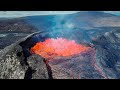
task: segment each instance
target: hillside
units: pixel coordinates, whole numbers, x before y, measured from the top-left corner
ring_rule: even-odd
[[[36,31],[36,28],[33,26],[29,24],[22,19],[20,18],[15,18],[17,19],[12,19],[0,20],[0,33],[32,33]]]
[[[120,54],[119,56],[120,50],[120,30],[113,30],[115,31],[108,32],[98,38],[94,41],[93,42],[94,46],[96,49],[96,57],[97,57],[96,59],[97,63],[101,68],[104,72],[108,78],[119,78],[120,80]]]
[[[43,28],[47,30],[47,28],[65,29],[69,29],[70,28],[66,27],[66,25],[71,24],[73,24],[75,28],[79,28],[90,29],[96,27],[119,27],[120,25],[120,20],[119,22],[120,16],[118,16],[111,14],[98,11],[84,11],[82,12],[78,12],[73,14],[65,15],[53,15],[37,16],[33,16],[25,17],[24,19],[28,22],[34,25],[39,29]],[[61,28],[61,27],[63,23],[63,28]]]
[[[2,49],[7,46],[15,42],[24,37],[25,37],[31,33],[38,31],[36,30],[38,29],[24,21],[22,18],[16,18],[14,19],[3,19],[5,20],[1,19],[3,20],[0,19],[0,49]]]

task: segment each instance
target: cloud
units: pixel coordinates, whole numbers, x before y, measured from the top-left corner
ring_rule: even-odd
[[[81,12],[79,11],[0,11],[0,18],[7,18],[20,17],[30,16],[37,15],[50,15],[63,14],[70,14],[78,12]],[[120,15],[120,11],[104,11],[102,12],[109,13],[117,15]]]
[[[116,15],[120,15],[120,11],[103,11],[106,13],[110,13]]]
[[[27,16],[40,15],[49,15],[62,14],[69,14],[74,13],[79,11],[0,11],[0,17],[22,17]]]

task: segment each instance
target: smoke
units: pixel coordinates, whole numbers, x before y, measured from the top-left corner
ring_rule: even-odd
[[[72,23],[69,17],[69,15],[65,15],[57,16],[57,15],[53,18],[52,22],[53,20],[52,24],[53,23],[51,27],[50,33],[49,36],[55,38],[59,37],[63,37],[68,38],[68,36],[70,40],[70,36],[72,32],[71,32],[75,27],[74,23]]]

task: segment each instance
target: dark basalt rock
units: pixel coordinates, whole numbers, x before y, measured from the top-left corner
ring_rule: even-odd
[[[46,65],[44,61],[44,58],[43,58],[38,55],[34,54],[30,56],[27,61],[28,61],[29,67],[31,68],[28,68],[32,70],[32,72],[28,74],[30,75],[31,74],[32,74],[31,79],[49,79],[48,73]]]
[[[116,31],[113,31],[105,33],[106,34],[100,37],[95,41],[93,42],[95,46],[96,50],[96,59],[98,66],[102,69],[105,74],[106,74],[107,78],[110,78],[115,79],[120,78],[120,53],[119,55],[120,51],[120,31],[118,30],[114,30]]]
[[[48,63],[51,68],[53,77],[55,79],[103,79],[105,78],[96,66],[95,57],[93,52],[95,51],[91,50],[87,52],[85,52],[83,53],[78,55],[67,57],[58,57],[57,59],[57,57],[51,60]]]

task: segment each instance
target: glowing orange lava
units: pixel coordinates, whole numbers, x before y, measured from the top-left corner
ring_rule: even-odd
[[[49,38],[47,39],[43,42],[39,42],[34,46],[31,48],[31,53],[33,53],[43,56],[45,58],[51,58],[57,56],[69,56],[77,54],[81,54],[80,53],[88,50],[90,48],[85,46],[84,46],[80,44],[78,44],[73,40],[69,40],[62,38],[52,39],[54,38]]]

